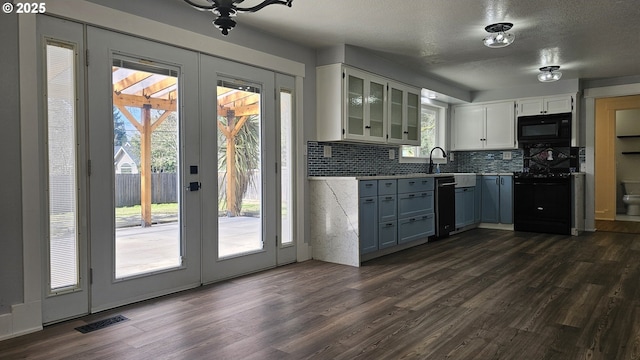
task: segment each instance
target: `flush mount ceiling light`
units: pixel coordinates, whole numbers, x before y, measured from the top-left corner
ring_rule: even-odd
[[[558,80],[561,78],[562,74],[559,70],[560,66],[547,66],[539,68],[540,72],[537,76],[539,81],[542,82],[553,82]]]
[[[218,16],[212,23],[219,29],[220,29],[223,35],[228,35],[229,31],[235,27],[236,22],[233,18],[239,12],[256,12],[269,5],[276,4],[286,5],[291,8],[293,0],[266,0],[256,6],[245,8],[236,6],[245,0],[205,0],[211,5],[201,5],[189,0],[183,0],[187,3],[198,10],[205,11],[210,11]]]
[[[506,32],[513,27],[513,23],[495,23],[485,27],[485,30],[490,33],[483,40],[484,45],[491,48],[498,48],[505,47],[511,44],[515,39],[515,35]]]

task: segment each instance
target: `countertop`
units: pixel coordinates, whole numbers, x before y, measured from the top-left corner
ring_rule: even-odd
[[[394,179],[413,178],[434,177],[438,177],[462,175],[494,175],[502,175],[504,176],[513,175],[513,173],[442,173],[438,174],[416,173],[411,173],[409,174],[381,175],[369,176],[338,177],[324,176],[326,177],[308,177],[308,180],[325,180],[329,179],[336,180],[377,180]]]

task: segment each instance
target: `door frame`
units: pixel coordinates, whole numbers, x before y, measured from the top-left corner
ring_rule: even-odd
[[[595,201],[595,219],[601,220],[615,221],[617,210],[617,189],[618,183],[616,167],[616,151],[615,147],[616,129],[615,123],[617,110],[636,109],[640,108],[640,95],[634,96],[627,96],[595,99],[595,154],[594,171],[595,191],[594,195]]]
[[[86,88],[84,32],[84,28],[82,24],[49,17],[37,17],[38,41],[37,58],[39,62],[37,68],[38,85],[39,89],[38,94],[45,94],[47,85],[46,72],[46,48],[48,41],[55,41],[73,46],[75,51],[75,88],[76,101],[75,106],[76,144],[76,166],[77,196],[76,207],[77,217],[76,226],[78,266],[78,288],[57,293],[50,293],[49,284],[50,270],[49,241],[49,222],[45,220],[46,225],[42,232],[47,235],[42,238],[42,308],[42,323],[47,324],[57,322],[89,313],[89,302],[90,290],[89,277],[88,240],[87,191],[88,187],[87,170],[87,138],[86,103],[84,99]],[[42,195],[42,215],[45,219],[49,219],[49,200],[47,196],[48,160],[48,152],[44,144],[48,133],[47,104],[48,97],[44,96],[39,99],[41,109],[39,118],[41,153],[41,173],[43,177],[40,188]]]

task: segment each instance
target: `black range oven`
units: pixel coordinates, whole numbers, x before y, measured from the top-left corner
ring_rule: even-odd
[[[514,174],[514,230],[519,231],[562,234],[571,234],[573,205],[572,201],[572,178],[571,173],[576,171],[579,165],[578,149],[569,146],[569,142],[563,143],[540,143],[524,144],[523,149],[523,172]]]
[[[526,173],[515,173],[514,178],[514,230],[521,231],[562,234],[570,235],[572,223],[571,218],[572,211],[571,180],[571,175],[567,173],[534,174]]]

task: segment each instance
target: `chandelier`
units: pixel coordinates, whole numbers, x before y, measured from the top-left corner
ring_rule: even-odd
[[[498,48],[505,47],[511,44],[515,39],[515,35],[506,32],[513,27],[513,23],[497,23],[489,25],[485,27],[485,31],[490,32],[483,40],[484,45],[491,48]]]
[[[189,0],[183,0],[196,9],[203,11],[210,11],[218,16],[212,23],[219,29],[220,29],[223,35],[228,35],[229,31],[235,27],[236,22],[233,18],[239,12],[256,12],[269,5],[276,4],[286,5],[291,8],[293,0],[266,0],[256,6],[245,8],[236,6],[245,0],[205,0],[211,5],[201,5]]]
[[[540,72],[537,76],[539,81],[542,82],[551,82],[559,80],[563,74],[559,71],[560,67],[561,66],[546,66],[539,68]]]

